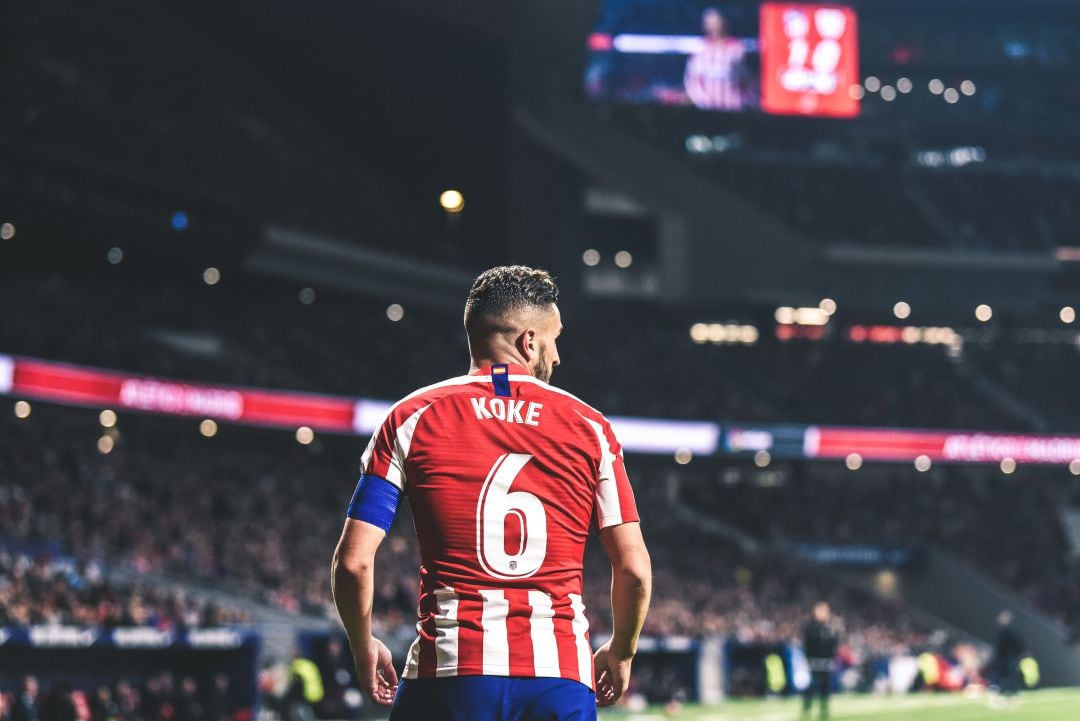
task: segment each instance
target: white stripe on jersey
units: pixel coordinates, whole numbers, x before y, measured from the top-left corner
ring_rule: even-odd
[[[507,622],[509,603],[502,590],[481,590],[480,593],[483,598],[481,625],[483,632],[483,675],[509,676],[509,648]]]
[[[530,629],[534,659],[534,672],[537,677],[560,677],[560,664],[553,620],[555,615],[550,596],[546,593],[536,590],[529,590],[529,602],[532,609],[530,621]]]
[[[428,404],[420,408],[411,415],[397,428],[395,436],[395,447],[388,466],[386,480],[403,490],[405,486],[405,465],[411,445],[412,438],[421,416],[432,404]]]
[[[457,594],[450,588],[435,589],[435,594],[439,612],[435,619],[435,625],[436,677],[456,675],[458,663],[458,630],[459,626],[457,618],[459,600]]]
[[[592,651],[586,636],[589,625],[585,615],[585,608],[581,596],[577,594],[568,594],[574,614],[572,622],[572,627],[574,634],[577,648],[580,682],[593,689],[593,670]]]
[[[601,457],[598,474],[597,501],[599,512],[598,525],[601,529],[611,525],[616,525],[622,522],[622,512],[618,487],[613,468],[617,456],[611,452],[602,424],[581,416],[591,427],[596,435],[600,447]]]
[[[421,638],[419,634],[421,624],[417,623],[418,636],[413,642],[410,647],[407,654],[407,659],[403,673],[403,677],[408,678],[418,678],[420,640]]]

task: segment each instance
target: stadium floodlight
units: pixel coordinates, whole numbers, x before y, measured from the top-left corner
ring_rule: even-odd
[[[218,431],[218,424],[212,419],[205,419],[199,423],[199,430],[201,435],[207,438],[214,437]]]
[[[446,212],[454,214],[460,213],[463,211],[465,203],[463,195],[460,191],[453,189],[449,189],[441,193],[439,200],[441,206]]]

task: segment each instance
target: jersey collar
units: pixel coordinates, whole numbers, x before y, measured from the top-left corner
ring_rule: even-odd
[[[523,375],[532,376],[531,372],[526,368],[515,363],[507,363],[509,375]],[[492,367],[491,365],[487,365],[476,370],[472,371],[469,375],[474,376],[490,376]]]

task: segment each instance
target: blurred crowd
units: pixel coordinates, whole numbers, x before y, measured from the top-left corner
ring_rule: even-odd
[[[63,680],[41,680],[31,675],[8,681],[0,676],[0,721],[241,721],[251,716],[247,711],[236,712],[229,700],[229,679],[224,673],[201,681],[193,676],[163,672],[158,674],[126,677],[99,683],[87,682],[74,683]]]
[[[109,611],[154,624],[236,621],[243,617],[217,609],[196,609],[173,594],[136,589],[116,606],[105,602],[68,612],[77,599],[112,598],[93,583],[99,563],[127,570],[202,581],[291,611],[333,616],[329,587],[329,559],[351,491],[360,441],[322,439],[307,448],[291,443],[284,449],[264,431],[225,430],[234,437],[200,438],[190,423],[145,417],[121,419],[117,447],[103,456],[94,447],[96,417],[84,411],[39,408],[26,420],[3,420],[0,465],[19,471],[0,481],[0,527],[9,541],[54,544],[73,556],[75,562],[51,567],[14,557],[13,591],[0,598],[13,599],[11,615],[28,606],[41,615],[109,624]],[[846,591],[799,568],[748,553],[686,525],[672,511],[663,472],[650,463],[631,468],[657,574],[656,598],[644,632],[655,635],[719,634],[750,643],[792,640],[815,600],[827,599],[846,622],[852,651],[867,656],[930,644],[931,630],[919,627],[900,607]],[[401,645],[410,642],[416,601],[418,554],[405,504],[377,559],[375,599],[376,632]],[[609,632],[607,572],[600,547],[594,541],[587,550],[586,598],[597,639]],[[86,592],[70,590],[74,579],[86,579]]]
[[[239,610],[189,598],[182,590],[151,585],[109,582],[101,564],[96,561],[81,561],[55,556],[46,551],[31,554],[0,550],[0,627],[16,628],[43,625],[66,625],[107,629],[119,627],[152,627],[166,632],[196,627],[210,627],[246,622],[248,616]],[[10,487],[0,485],[0,496],[7,495]],[[0,498],[0,507],[8,507],[7,499]],[[9,518],[0,510],[0,517]]]
[[[856,472],[814,464],[791,464],[765,474],[757,469],[730,467],[718,474],[683,472],[679,486],[680,502],[741,529],[759,540],[780,544],[807,542],[875,545],[887,549],[928,543],[949,551],[972,564],[1074,629],[1080,630],[1080,567],[1066,538],[1059,512],[1080,500],[1080,481],[1053,469],[1027,469],[1013,476],[1004,475],[995,467],[936,467],[920,479],[913,469],[887,465],[863,468]]]

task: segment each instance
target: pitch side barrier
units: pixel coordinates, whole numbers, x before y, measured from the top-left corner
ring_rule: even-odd
[[[714,455],[751,456],[764,451],[777,460],[825,460],[921,463],[999,463],[1009,458],[1017,463],[1070,465],[1080,468],[1080,436],[1032,435],[970,431],[771,424],[723,424],[716,422],[611,416],[610,421],[628,453],[709,457]],[[305,425],[316,432],[363,436],[371,435],[392,405],[392,401],[190,382],[25,357],[0,355],[0,394],[58,404],[186,417],[293,430]]]
[[[74,689],[91,695],[101,683],[121,678],[139,682],[165,672],[195,678],[201,689],[210,690],[225,680],[226,704],[232,718],[253,718],[258,706],[257,663],[261,641],[255,629],[226,627],[165,630],[149,627],[122,627],[109,629],[56,625],[33,625],[25,627],[0,627],[0,690],[28,674],[37,676],[48,683],[55,679],[63,680]]]

